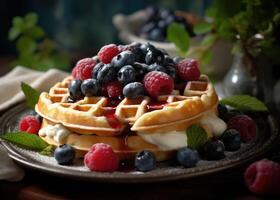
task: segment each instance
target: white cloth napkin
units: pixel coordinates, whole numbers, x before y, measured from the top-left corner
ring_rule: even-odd
[[[32,70],[20,66],[15,68],[10,72],[4,76],[0,78],[0,112],[19,102],[24,100],[24,95],[21,90],[20,83],[24,82],[30,85],[40,91],[48,91],[49,88],[57,82],[61,81],[64,78],[70,74],[59,70],[53,69],[46,72],[40,72]],[[24,176],[24,171],[20,167],[16,165],[8,155],[6,149],[0,144],[0,180],[17,181],[21,180]]]

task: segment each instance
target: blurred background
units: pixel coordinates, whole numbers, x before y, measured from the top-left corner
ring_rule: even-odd
[[[111,43],[126,44],[134,41],[141,42],[152,42],[155,46],[165,49],[171,56],[189,57],[198,59],[202,72],[208,74],[216,84],[221,96],[229,96],[235,94],[248,94],[256,96],[265,101],[270,105],[276,105],[280,110],[280,72],[279,68],[280,62],[280,2],[275,0],[230,0],[226,1],[220,0],[139,0],[135,1],[127,0],[112,1],[106,0],[82,0],[78,2],[73,0],[46,0],[42,1],[32,0],[1,0],[0,5],[0,18],[1,22],[0,35],[0,75],[4,75],[15,66],[20,65],[33,69],[43,71],[52,68],[62,69],[70,72],[80,58],[94,56],[103,45]]]
[[[29,0],[25,1],[17,0],[4,0],[0,2],[0,17],[1,21],[0,38],[0,56],[12,55],[16,55],[15,45],[8,40],[8,32],[12,25],[12,20],[14,16],[23,16],[27,13],[32,11],[37,13],[39,17],[38,24],[45,30],[46,34],[56,42],[59,46],[61,48],[71,54],[77,54],[81,56],[85,56],[94,55],[102,45],[109,43],[118,43],[122,42],[118,38],[117,30],[114,27],[112,21],[113,16],[118,13],[130,14],[141,9],[143,9],[149,5],[159,5],[159,6],[175,10],[179,9],[192,12],[198,15],[203,16],[205,10],[210,4],[211,0],[187,0],[183,1],[177,0],[172,1],[166,0],[139,0],[135,1],[125,0],[114,1],[106,0],[82,0],[78,2],[74,0],[47,0],[43,1]]]

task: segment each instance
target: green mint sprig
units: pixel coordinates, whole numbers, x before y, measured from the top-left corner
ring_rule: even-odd
[[[40,92],[33,88],[29,85],[23,82],[21,84],[21,88],[26,98],[26,102],[29,108],[34,109],[36,104],[37,104],[38,100],[39,100]]]
[[[183,26],[177,23],[173,22],[172,24],[168,26],[167,33],[167,40],[170,42],[174,43],[176,47],[179,50],[180,56],[185,56],[185,55],[189,48],[190,44],[190,37],[188,33]]]
[[[4,140],[15,144],[24,148],[32,150],[41,151],[48,147],[48,144],[42,139],[37,135],[23,132],[13,132],[11,133],[7,133],[3,135],[0,136],[0,138]]]
[[[48,156],[52,156],[54,152],[55,149],[54,146],[50,145],[48,146],[41,151],[40,154],[43,155]]]
[[[220,102],[221,104],[228,105],[237,109],[241,111],[249,111],[264,112],[268,112],[268,109],[265,104],[256,98],[248,95],[236,95],[220,100]]]
[[[199,148],[208,141],[208,137],[206,131],[201,127],[197,125],[193,125],[189,127],[186,132],[187,138],[187,146],[192,149],[197,149]]]

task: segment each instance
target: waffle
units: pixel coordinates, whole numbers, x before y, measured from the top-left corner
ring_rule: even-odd
[[[172,157],[174,153],[173,151],[164,151],[158,148],[154,145],[146,142],[141,137],[137,135],[115,136],[106,136],[88,135],[84,135],[72,132],[71,132],[69,136],[61,143],[56,142],[53,138],[48,137],[44,136],[39,136],[49,144],[57,146],[64,144],[69,144],[75,148],[77,157],[83,157],[85,153],[87,153],[93,144],[100,143],[100,142],[108,144],[111,146],[115,153],[117,153],[121,161],[122,160],[129,160],[134,159],[136,153],[144,149],[152,151],[156,157],[157,161],[161,161],[166,160]],[[43,118],[41,129],[49,125],[53,125],[53,123]]]
[[[109,98],[103,97],[87,97],[74,103],[67,102],[69,95],[68,90],[68,86],[73,77],[67,77],[61,82],[56,84],[50,89],[49,93],[43,92],[40,96],[39,100],[36,106],[36,111],[44,118],[54,123],[61,123],[70,130],[82,134],[92,134],[100,136],[116,136],[121,134],[123,129],[130,124],[132,131],[140,131],[146,134],[150,134],[156,132],[165,132],[173,130],[185,130],[191,124],[196,123],[204,113],[210,110],[215,112],[218,99],[213,86],[205,75],[202,75],[199,81],[189,81],[185,88],[184,96],[177,95],[175,90],[172,95],[164,95],[158,97],[157,102],[163,102],[161,109],[156,110],[149,112],[149,104],[153,102],[149,97],[145,97],[136,99],[129,99],[125,98],[114,108],[110,106]],[[112,126],[111,119],[114,123],[118,122],[117,126]]]

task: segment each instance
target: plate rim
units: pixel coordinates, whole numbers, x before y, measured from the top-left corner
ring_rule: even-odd
[[[124,176],[109,176],[104,175],[106,173],[94,172],[95,175],[98,173],[103,175],[94,176],[85,176],[89,173],[85,171],[66,170],[62,168],[56,168],[51,165],[40,165],[40,161],[29,162],[27,157],[22,155],[14,149],[12,144],[0,139],[0,143],[6,148],[10,157],[22,166],[42,172],[48,174],[61,177],[79,180],[90,181],[102,182],[121,183],[138,183],[161,182],[179,180],[194,178],[212,174],[237,167],[239,167],[254,160],[263,155],[273,148],[279,138],[279,132],[278,125],[275,118],[270,114],[268,122],[271,129],[271,137],[267,138],[261,147],[253,154],[241,159],[240,158],[232,160],[230,163],[198,171],[194,173],[190,173],[164,174],[146,177],[146,176],[141,175],[145,173],[136,173],[132,175],[131,174]],[[5,111],[0,118],[0,123],[6,120],[4,119],[8,116],[13,112],[22,112],[27,106],[23,103],[18,103],[13,107]],[[181,171],[185,170],[183,167]],[[1,124],[1,125],[3,129],[3,124]],[[1,132],[5,131],[1,129]],[[73,171],[75,173],[73,176]],[[21,109],[20,111],[17,110]]]

